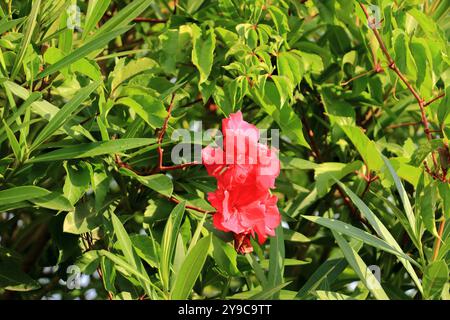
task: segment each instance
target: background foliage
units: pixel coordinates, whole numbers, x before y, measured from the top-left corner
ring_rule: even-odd
[[[448,299],[448,280],[450,193],[447,171],[450,157],[447,140],[450,134],[448,46],[449,26],[449,2],[440,0],[374,0],[382,19],[374,30],[368,27],[365,12],[357,1],[238,0],[132,1],[96,0],[47,0],[23,1],[1,0],[0,17],[0,296],[5,299],[188,299],[228,298],[251,299]],[[261,128],[281,128],[280,156],[283,168],[275,192],[284,221],[276,236],[246,256],[236,254],[230,235],[213,229],[205,195],[216,187],[201,165],[170,168],[171,132],[176,128],[199,129],[192,121],[202,121],[203,129],[219,127],[222,117],[241,109],[245,119]],[[77,269],[83,273],[80,289],[71,287]],[[159,170],[159,146],[164,148],[164,170]],[[379,267],[381,282],[367,269],[369,265]],[[163,137],[160,130],[168,118],[167,132]]]

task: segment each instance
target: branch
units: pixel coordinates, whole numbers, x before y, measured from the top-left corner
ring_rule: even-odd
[[[198,165],[199,163],[194,161],[194,162],[183,164],[171,166],[164,166],[163,163],[163,153],[164,149],[162,149],[161,144],[168,126],[168,122],[171,116],[171,113],[174,105],[175,93],[173,93],[171,99],[169,106],[167,110],[167,116],[164,121],[163,126],[158,136],[157,145],[158,143],[159,165],[151,172],[154,173],[162,171],[167,171],[181,169],[191,166]]]
[[[142,17],[138,17],[133,20],[135,22],[156,23],[155,24],[159,23],[163,23],[163,24],[167,23],[167,20],[165,19],[147,18]]]
[[[422,122],[427,139],[430,141],[433,139],[432,133],[430,132],[429,123],[425,111],[425,102],[414,88],[409,82],[396,65],[395,62],[389,53],[378,31],[375,23],[368,23],[373,32],[378,42],[383,53],[387,59],[389,68],[394,71],[397,75],[402,81],[413,95],[417,101],[420,109]],[[362,3],[359,3],[366,17],[368,22],[370,22],[370,17],[369,13],[366,8]],[[434,165],[438,171],[439,169],[435,154],[436,153],[432,152],[432,157]]]

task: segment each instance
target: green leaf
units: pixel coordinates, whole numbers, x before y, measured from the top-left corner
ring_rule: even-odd
[[[132,244],[131,240],[128,235],[122,223],[117,216],[113,213],[111,213],[111,217],[114,230],[116,236],[122,252],[124,254],[126,262],[131,266],[137,271],[144,276],[146,280],[142,281],[141,282],[148,295],[153,296],[152,291],[147,282],[151,282],[139,257],[134,250]]]
[[[265,112],[272,117],[274,121],[276,121],[285,135],[295,143],[309,148],[309,145],[305,139],[303,133],[301,120],[300,119],[293,110],[291,106],[287,105],[281,106],[280,103],[281,100],[276,84],[270,81],[266,81],[263,88],[252,88],[251,93],[252,97],[255,102],[262,107]]]
[[[59,193],[55,192],[51,192],[48,195],[41,197],[31,199],[30,202],[34,203],[37,206],[46,208],[59,211],[70,211],[74,209],[72,205],[68,199]]]
[[[100,249],[99,254],[106,257],[116,264],[117,266],[121,267],[131,275],[134,275],[140,281],[146,285],[146,287],[150,286],[160,293],[162,298],[164,295],[158,287],[153,284],[146,273],[142,273],[142,272],[131,265],[126,261],[122,258],[105,250],[101,250]],[[151,294],[151,297],[158,297],[155,295]]]
[[[91,166],[87,163],[81,162],[77,165],[71,165],[66,162],[63,165],[66,171],[66,177],[63,189],[64,196],[74,205],[84,194],[88,190],[90,186],[92,170]]]
[[[306,243],[311,241],[311,239],[310,239],[304,235],[296,231],[289,229],[283,229],[284,240],[286,241],[302,243]]]
[[[382,250],[390,253],[402,258],[408,260],[416,265],[420,268],[420,265],[407,255],[402,252],[398,251],[392,247],[385,241],[374,236],[369,233],[343,222],[338,220],[321,217],[313,216],[302,216],[306,219],[313,222],[328,228],[332,230],[348,236],[352,238],[357,239],[369,245]]]
[[[93,36],[88,37],[88,42],[96,42],[100,40],[104,35],[113,34],[117,33],[119,29],[125,30],[124,27],[126,26],[142,13],[154,0],[134,0],[119,11],[111,18],[97,30]],[[124,31],[120,33],[124,33]],[[128,29],[129,27],[125,28]]]
[[[442,200],[442,206],[444,214],[445,219],[450,219],[450,185],[447,183],[443,182],[439,182],[438,185],[439,194]]]
[[[37,198],[42,198],[47,196],[51,197],[55,195],[52,192],[40,187],[32,186],[18,186],[20,187],[15,187],[0,191],[0,203],[3,205],[15,203],[28,200],[33,200]],[[71,207],[69,203],[69,210]]]
[[[86,39],[93,30],[104,14],[108,8],[112,0],[90,0],[88,5],[85,22],[83,30],[82,39]]]
[[[200,73],[200,79],[199,84],[205,82],[208,78],[212,68],[213,62],[214,53],[216,42],[216,38],[215,34],[214,29],[209,29],[203,36],[201,29],[196,25],[192,25],[193,48],[192,51],[192,63],[196,66]]]
[[[105,290],[109,292],[115,292],[116,290],[114,284],[116,276],[116,270],[115,266],[112,262],[112,260],[108,259],[104,256],[101,261],[102,279]]]
[[[368,138],[359,127],[351,126],[342,126],[343,130],[354,145],[365,162],[370,170],[376,171],[380,170],[383,164],[380,154],[377,149],[375,143]]]
[[[188,0],[187,2],[186,9],[187,13],[191,14],[191,15],[197,11],[205,1],[206,0]]]
[[[408,44],[408,40],[407,36],[404,31],[400,29],[396,29],[393,33],[394,33],[393,39],[395,56],[394,59],[397,66],[403,74],[410,76],[412,78],[416,78],[417,72]]]
[[[440,261],[435,261],[425,267],[423,280],[424,296],[427,299],[439,299],[442,294],[445,287],[449,280],[449,272],[448,267],[446,262],[442,260],[438,260]]]
[[[161,101],[150,96],[146,95],[147,96],[141,96],[125,97],[120,99],[116,101],[116,104],[122,104],[129,107],[151,127],[154,129],[163,127],[164,121],[167,116],[167,112],[166,109]]]
[[[23,292],[35,290],[41,287],[39,283],[33,279],[27,274],[21,271],[21,267],[9,259],[4,260],[0,260],[0,288],[12,291],[19,291]]]
[[[306,282],[297,293],[296,298],[300,299],[304,299],[309,293],[315,290],[333,273],[341,274],[342,272],[348,264],[345,258],[334,258],[332,259],[330,258],[318,267],[312,275],[308,278]]]
[[[0,22],[0,34],[3,34],[16,26],[22,22],[27,18],[25,17],[21,17],[23,18],[20,18],[12,20],[2,19]]]
[[[406,216],[409,222],[412,231],[415,238],[417,238],[416,230],[415,225],[416,227],[416,221],[414,213],[410,202],[407,194],[400,179],[396,173],[390,162],[387,158],[382,155],[382,159],[394,181],[396,187],[400,196]]]
[[[89,232],[99,227],[102,223],[102,219],[101,212],[97,212],[89,203],[84,203],[82,202],[76,206],[75,210],[70,211],[65,217],[63,227],[64,232],[68,233],[77,234],[81,234]]]
[[[280,52],[277,58],[277,63],[278,75],[285,76],[290,79],[291,83],[293,83],[296,87],[301,81],[303,76],[304,70],[303,64],[300,55],[294,52]]]
[[[319,300],[357,300],[347,295],[342,294],[337,292],[326,291],[322,290],[319,290],[314,292],[316,296],[317,296]]]
[[[287,17],[280,8],[279,8],[275,6],[270,6],[268,10],[271,17],[279,34],[282,35],[286,34],[290,30]]]
[[[42,94],[39,92],[33,92],[27,97],[21,106],[14,111],[14,113],[7,118],[6,121],[7,126],[11,127],[11,126],[22,114],[26,112],[31,105],[36,101],[42,98]],[[6,126],[2,127],[4,128],[0,128],[0,144],[3,140],[3,135],[5,130],[6,132]]]
[[[200,239],[193,249],[189,252],[184,261],[176,277],[171,291],[170,298],[174,300],[184,300],[188,298],[196,281],[200,274],[207,257],[211,242],[212,235],[210,235],[201,239]]]
[[[283,229],[281,225],[276,228],[275,232],[275,236],[270,238],[269,268],[268,279],[268,285],[271,287],[276,287],[284,282],[284,271],[285,249],[283,233]],[[272,298],[276,299],[279,297],[275,294]]]
[[[378,218],[367,206],[363,201],[348,188],[342,183],[338,181],[337,182],[344,191],[360,211],[361,213],[368,221],[380,238],[384,240],[392,247],[399,252],[403,252],[400,246],[392,235],[389,231]],[[409,274],[415,283],[420,292],[422,292],[422,286],[419,279],[410,262],[407,260],[399,258],[400,262],[402,263]]]
[[[144,235],[131,235],[130,238],[136,253],[152,267],[157,268],[159,267],[159,263],[160,249],[158,242],[154,241],[151,237]]]
[[[49,122],[34,140],[30,150],[34,150],[37,148],[50,137],[70,119],[74,115],[81,111],[80,105],[87,99],[94,90],[96,90],[100,83],[98,81],[87,86],[82,89],[67,103],[61,108],[58,112]]]
[[[112,77],[111,87],[111,91],[113,95],[116,90],[120,86],[128,80],[141,73],[151,70],[157,66],[157,62],[149,58],[146,57],[133,60],[125,65],[125,59],[121,59],[117,62],[113,72],[109,76],[110,80]]]
[[[80,144],[66,147],[47,153],[38,156],[28,161],[28,163],[48,162],[52,161],[85,158],[93,157],[102,155],[119,153],[127,150],[145,146],[155,143],[157,139],[149,138],[128,138],[130,139],[125,139],[88,143]]]
[[[3,120],[4,129],[5,129],[9,143],[13,151],[15,158],[19,161],[23,160],[22,159],[22,153],[21,148],[17,139],[12,131],[6,122]]]
[[[161,281],[167,292],[169,288],[170,267],[175,248],[176,241],[186,205],[185,201],[182,201],[173,209],[165,226],[163,235],[161,243],[161,249],[160,268],[159,270],[161,278]]]
[[[27,19],[27,23],[24,30],[24,35],[21,42],[20,47],[19,45],[20,50],[15,59],[11,74],[11,80],[15,79],[21,67],[26,54],[26,52],[31,41],[37,22],[37,18],[39,10],[41,4],[41,0],[36,0],[32,2],[31,11]]]
[[[237,253],[235,249],[231,246],[214,236],[213,237],[212,242],[213,246],[213,250],[212,254],[214,259],[221,270],[225,271],[229,276],[236,276],[241,273],[237,267]]]
[[[171,179],[167,175],[161,174],[154,174],[147,176],[140,176],[130,170],[125,168],[121,168],[120,171],[123,174],[131,177],[136,179],[142,184],[160,193],[165,196],[169,197],[172,196],[173,190],[173,184]]]
[[[349,264],[354,270],[363,283],[369,290],[377,300],[389,300],[389,298],[383,289],[381,285],[372,272],[367,266],[358,254],[338,232],[332,231],[333,234],[337,242]]]
[[[282,289],[291,283],[291,281],[287,281],[289,282],[283,283],[274,287],[267,288],[248,298],[248,300],[265,300],[270,299],[275,296],[279,296]]]
[[[426,229],[436,237],[438,237],[435,218],[435,211],[438,191],[435,183],[431,181],[431,183],[425,186],[418,195],[419,199],[418,203],[419,205],[418,210],[422,221]]]
[[[132,26],[127,26],[129,27],[120,28],[103,35],[96,37],[95,41],[91,41],[76,49],[66,56],[57,62],[48,67],[43,71],[37,75],[37,79],[41,79],[58,71],[64,68],[69,66],[75,62],[86,57],[91,53],[97,50],[103,48],[107,44],[113,39],[124,33],[129,30]]]

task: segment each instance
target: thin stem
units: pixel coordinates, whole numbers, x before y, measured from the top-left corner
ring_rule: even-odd
[[[206,214],[210,214],[215,213],[195,206],[190,205],[186,205],[186,208],[189,209],[202,213]],[[181,201],[174,197],[165,197],[168,199],[173,202],[177,204],[179,204]]]
[[[156,23],[167,23],[167,21],[166,19],[148,18],[142,17],[138,17],[133,20],[135,22]]]
[[[171,113],[174,105],[175,93],[173,93],[171,99],[169,106],[167,110],[167,115],[165,119],[157,140],[158,146],[158,152],[159,158],[158,167],[155,168],[152,173],[155,173],[161,171],[167,171],[181,169],[191,166],[198,165],[199,163],[194,161],[194,162],[183,164],[176,165],[172,166],[167,166],[167,167],[163,165],[163,153],[164,149],[162,149],[161,144],[168,126],[168,122],[171,116]]]
[[[426,107],[434,102],[439,99],[443,98],[445,95],[445,93],[443,93],[435,97],[429,101],[425,103],[424,102],[424,107]]]
[[[440,225],[438,233],[438,237],[436,238],[435,247],[434,249],[432,261],[435,261],[437,258],[440,248],[442,240],[442,236],[444,229],[446,220],[444,219],[440,224]]]

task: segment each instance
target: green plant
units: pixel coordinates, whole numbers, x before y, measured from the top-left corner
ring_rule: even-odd
[[[0,293],[2,299],[89,298],[93,291],[101,299],[448,299],[450,224],[449,146],[450,128],[448,34],[449,2],[440,0],[373,1],[372,5],[362,1],[226,0],[199,0],[173,1],[57,0],[19,1],[5,0],[0,3]],[[205,200],[216,184],[196,158],[174,164],[170,155],[180,142],[171,138],[176,129],[186,129],[191,137],[188,147],[204,148],[209,141],[199,141],[195,121],[202,121],[202,129],[219,128],[222,119],[241,109],[245,119],[263,129],[280,129],[279,155],[282,168],[274,189],[283,223],[263,246],[252,240],[254,252],[241,256],[233,247],[231,234],[215,230],[211,218],[214,208]],[[88,286],[76,287],[78,271],[91,277]]]

